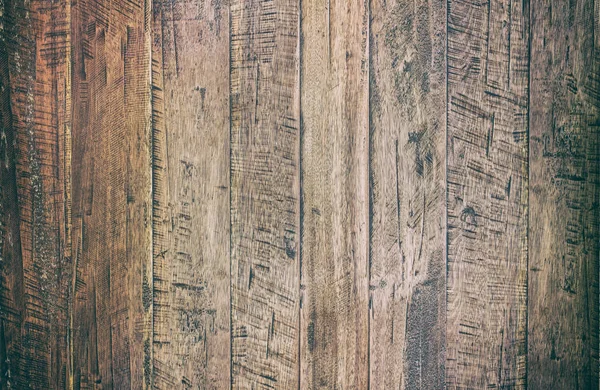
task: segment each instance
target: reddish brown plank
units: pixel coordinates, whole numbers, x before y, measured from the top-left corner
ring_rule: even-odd
[[[446,84],[445,35],[446,1],[417,1],[373,0],[371,4],[370,51],[370,124],[371,232],[370,255],[371,263],[370,286],[371,311],[370,342],[370,389],[440,389],[444,387],[446,296],[445,210],[446,118]]]
[[[82,0],[72,5],[73,64],[73,166],[78,168],[73,173],[73,245],[76,274],[73,280],[74,296],[73,372],[75,388],[148,388],[151,384],[152,321],[151,174],[150,35],[149,4],[143,2]]]
[[[158,389],[181,388],[224,389],[230,386],[230,355],[229,170],[229,79],[226,74],[229,64],[229,5],[227,1],[171,1],[155,0],[153,5],[152,98],[153,154],[153,211],[154,333],[153,342],[154,387]]]
[[[2,14],[4,55],[3,76],[3,136],[5,151],[2,177],[4,199],[2,224],[6,227],[2,253],[3,263],[2,325],[6,344],[4,366],[3,384],[7,387],[58,388],[67,386],[68,287],[70,280],[69,178],[70,174],[70,74],[69,69],[70,21],[69,4],[65,1],[52,2],[40,1],[12,1],[5,4]]]
[[[297,0],[231,0],[231,85],[231,265],[232,389],[278,388],[298,388],[299,243],[299,138],[299,38],[298,34],[299,4]]]
[[[596,0],[565,1],[532,1],[531,86],[531,131],[530,192],[529,325],[528,389],[587,389],[598,388],[598,294],[600,247],[600,28],[600,7]]]
[[[369,231],[369,191],[368,186],[369,120],[368,1],[319,0],[302,2],[301,102],[302,106],[302,198],[303,204],[301,290],[301,365],[300,380],[302,389],[365,389],[368,385],[369,261],[368,257]]]
[[[447,299],[447,354],[446,379],[448,389],[483,388],[526,388],[527,278],[528,122],[529,44],[529,3],[513,0],[491,0],[487,2],[452,0],[448,3],[448,33],[447,56],[448,65],[447,204],[448,254]]]

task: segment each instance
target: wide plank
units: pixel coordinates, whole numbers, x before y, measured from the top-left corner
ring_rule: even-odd
[[[69,361],[67,352],[69,320],[67,312],[71,269],[69,216],[70,209],[70,5],[67,1],[13,1],[2,4],[2,136],[2,183],[1,240],[2,293],[1,297],[2,329],[2,370],[0,388],[63,388],[67,386]]]
[[[229,81],[227,70],[229,66],[229,5],[227,1],[180,0],[173,1],[155,0],[153,4],[152,85],[153,293],[153,383],[155,388],[224,389],[230,386],[230,286],[229,227]]]
[[[447,197],[448,258],[447,295],[447,351],[446,380],[448,389],[481,388],[508,388],[521,389],[526,387],[527,325],[528,112],[529,54],[529,3],[515,0],[492,0],[488,1],[450,0],[448,4],[448,39],[447,50],[448,72]]]
[[[300,207],[299,178],[299,37],[298,32],[299,4],[297,0],[231,0],[230,12],[231,56],[230,82],[231,88],[231,267],[231,386],[235,389],[281,388],[289,389],[298,387],[299,241]]]
[[[368,57],[369,15],[369,1],[316,0],[302,2],[301,92],[302,138],[301,149],[302,199],[301,292],[301,362],[300,381],[302,389],[364,389],[368,387],[369,365],[369,207],[369,61]]]
[[[600,248],[600,56],[600,8],[598,2],[593,0],[555,1],[534,0],[532,4],[531,73],[531,126],[529,262],[528,389],[591,389],[599,387],[598,368],[598,295]]]
[[[371,186],[370,299],[371,303],[370,350],[370,389],[440,389],[444,388],[446,297],[446,185],[445,169],[446,161],[446,61],[445,57],[446,35],[446,2],[442,0],[431,1],[373,0],[371,4],[370,51],[370,170]]]
[[[75,389],[94,388],[140,389],[152,387],[152,264],[151,143],[150,4],[143,2],[82,0],[72,4],[73,74],[73,168],[73,213],[74,289],[73,320],[73,384]]]

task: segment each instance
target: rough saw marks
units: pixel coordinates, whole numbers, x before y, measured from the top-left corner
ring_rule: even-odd
[[[66,386],[68,361],[67,348],[68,325],[67,306],[70,269],[69,191],[70,175],[70,73],[69,69],[70,15],[68,2],[11,1],[2,4],[2,13],[3,65],[3,93],[10,93],[10,100],[3,100],[3,123],[2,140],[6,153],[3,157],[3,197],[13,203],[3,205],[3,245],[2,260],[3,286],[2,319],[4,352],[2,387],[58,388]]]
[[[447,147],[448,159],[447,174],[448,196],[448,275],[447,356],[446,375],[448,388],[524,388],[526,384],[527,214],[528,102],[528,57],[529,6],[527,2],[511,0],[491,0],[487,2],[451,0],[448,11],[448,132]]]
[[[231,5],[231,200],[231,342],[232,388],[239,389],[297,388],[298,384],[299,243],[299,74],[298,70],[299,48],[298,23],[299,12],[297,0],[232,0]]]
[[[319,0],[302,2],[302,44],[301,85],[302,119],[302,198],[303,204],[301,290],[301,363],[300,382],[303,389],[360,389],[368,387],[368,321],[369,309],[368,286],[369,264],[368,260],[369,220],[368,161],[369,154],[368,91],[369,64],[368,55],[368,1]]]
[[[153,2],[152,100],[153,154],[154,349],[154,388],[224,389],[230,386],[230,348],[229,177],[229,81],[226,70],[229,66],[229,4],[225,1],[206,1],[202,0],[166,1],[158,0]]]
[[[446,1],[387,1],[373,0],[371,4],[370,53],[370,134],[371,236],[370,249],[371,269],[369,290],[371,303],[370,362],[370,389],[440,389],[444,386],[446,294],[445,235],[446,93],[445,33]]]
[[[567,1],[532,1],[531,132],[530,256],[529,265],[529,329],[528,389],[564,388],[598,388],[598,285],[600,253],[600,55],[599,4],[592,0]]]
[[[150,34],[149,5],[143,2],[82,0],[72,6],[73,66],[73,166],[80,168],[73,171],[73,246],[76,275],[73,279],[74,300],[73,370],[74,388],[147,388],[151,387],[152,319],[151,177]]]

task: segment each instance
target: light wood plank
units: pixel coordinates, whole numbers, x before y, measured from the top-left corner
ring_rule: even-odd
[[[150,5],[144,2],[83,0],[73,4],[72,11],[73,29],[73,166],[79,168],[73,171],[73,247],[76,252],[73,285],[75,291],[73,339],[74,368],[74,388],[150,388],[152,379],[152,235],[151,177],[150,22]]]
[[[369,265],[368,253],[369,235],[369,196],[368,179],[369,129],[368,95],[369,67],[368,52],[369,18],[368,1],[317,0],[302,2],[301,102],[302,106],[302,198],[303,204],[301,290],[301,365],[300,380],[302,389],[363,389],[368,387]]]
[[[231,0],[231,253],[232,389],[276,388],[289,389],[298,387],[299,239],[299,74],[298,69],[299,47],[298,24],[299,11],[297,0]]]
[[[371,264],[370,287],[371,310],[370,355],[370,389],[443,389],[445,380],[446,260],[445,166],[446,162],[446,61],[445,57],[446,35],[446,1],[416,1],[372,0],[371,5],[370,55],[370,114],[371,153],[370,162],[371,192]]]
[[[153,346],[154,387],[158,389],[184,388],[197,389],[224,389],[230,386],[230,353],[229,160],[229,79],[226,74],[229,64],[229,3],[219,1],[172,1],[154,0],[153,7],[152,96],[153,156],[153,215],[154,329]]]
[[[448,4],[448,138],[447,142],[448,230],[448,272],[447,357],[446,376],[448,389],[473,388],[508,388],[521,389],[526,386],[527,272],[528,126],[529,24],[529,3],[513,0],[491,0],[487,2],[475,2],[468,0],[450,0]]]
[[[531,112],[530,212],[529,305],[529,328],[528,389],[587,389],[598,388],[598,294],[600,247],[600,29],[600,7],[596,0],[567,1],[532,1]]]

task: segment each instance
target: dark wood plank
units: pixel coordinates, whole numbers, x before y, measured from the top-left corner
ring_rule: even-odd
[[[567,2],[534,0],[532,4],[531,81],[531,129],[530,194],[529,323],[528,389],[598,389],[598,293],[600,249],[600,8],[596,0],[578,0]]]
[[[142,2],[81,0],[72,5],[73,69],[73,167],[78,167],[73,172],[73,244],[76,274],[73,280],[74,295],[73,358],[74,388],[150,388],[152,378],[152,261],[151,232],[152,218],[151,195],[151,145],[150,4]]]
[[[475,2],[468,0],[450,0],[448,6],[448,138],[447,142],[448,230],[448,274],[447,357],[446,376],[448,389],[471,388],[522,388],[526,387],[527,273],[528,128],[529,24],[529,3],[513,0],[491,0],[487,2]]]
[[[370,56],[370,120],[371,234],[370,255],[371,263],[370,286],[371,313],[370,340],[370,389],[440,389],[444,387],[446,298],[446,215],[445,211],[446,119],[446,62],[445,58],[446,36],[446,0],[420,1],[372,0],[371,5]]]
[[[2,313],[3,351],[1,388],[62,388],[67,386],[68,356],[67,352],[68,332],[67,304],[70,281],[70,231],[68,226],[70,202],[70,118],[69,27],[71,22],[68,1],[47,2],[43,1],[11,1],[3,3],[2,18],[2,72],[3,118],[2,141],[4,150],[2,172],[2,263]]]
[[[152,97],[153,152],[153,208],[154,330],[153,343],[154,386],[158,389],[181,388],[224,389],[230,386],[230,357],[229,168],[229,83],[226,71],[229,66],[229,5],[227,1],[172,1],[154,0],[153,5]]]
[[[298,69],[299,47],[298,24],[299,11],[297,0],[231,0],[231,266],[232,388],[239,389],[272,388],[292,389],[298,387],[298,373],[299,253],[299,74]]]
[[[367,1],[318,0],[302,2],[302,43],[301,82],[302,116],[302,197],[303,205],[301,282],[302,286],[301,323],[301,389],[367,389],[369,366],[368,358],[369,276],[368,246],[369,240],[369,201],[368,174],[369,134],[368,91],[369,69],[368,50],[369,18]]]

